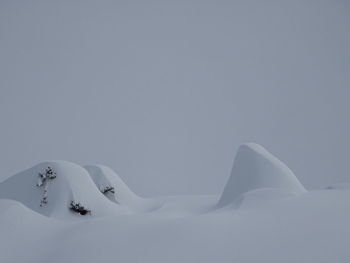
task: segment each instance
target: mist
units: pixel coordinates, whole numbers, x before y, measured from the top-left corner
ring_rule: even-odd
[[[287,164],[308,189],[323,188],[332,183],[350,181],[349,164],[350,60],[350,4],[346,1],[146,1],[0,1],[0,181],[43,160],[66,160],[82,164],[104,164],[111,167],[139,195],[164,195],[220,193],[229,177],[236,151],[243,142],[256,142],[264,146]]]

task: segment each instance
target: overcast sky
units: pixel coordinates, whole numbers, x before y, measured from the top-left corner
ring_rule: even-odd
[[[132,189],[142,195],[220,193],[229,175],[238,145],[251,141],[261,144],[287,164],[307,188],[320,188],[332,183],[350,181],[350,122],[350,5],[348,1],[308,1],[302,0],[280,1],[35,1],[20,1],[0,0],[0,180],[44,160],[53,159],[69,160],[80,164],[99,163],[112,167]]]

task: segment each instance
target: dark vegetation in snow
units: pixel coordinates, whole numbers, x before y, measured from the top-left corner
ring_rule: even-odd
[[[48,203],[48,180],[52,180],[56,178],[56,174],[53,169],[49,166],[45,169],[45,172],[43,173],[38,173],[38,179],[37,186],[40,187],[44,187],[43,197],[42,198],[40,202],[40,205],[41,207]]]
[[[82,205],[79,203],[77,203],[73,201],[71,201],[70,205],[70,209],[75,212],[80,214],[83,215],[91,214],[91,210],[90,210],[86,208]]]
[[[115,187],[107,186],[102,189],[101,190],[102,193],[106,195],[108,193],[110,193],[114,194],[115,192],[114,188]]]
[[[51,180],[56,178],[56,174],[53,169],[49,166],[45,169],[45,172],[43,173],[38,173],[39,179],[37,185],[37,186],[41,186],[45,184],[46,180]]]

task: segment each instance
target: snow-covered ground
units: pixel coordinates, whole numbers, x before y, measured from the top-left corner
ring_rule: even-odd
[[[259,145],[250,143],[240,147],[234,163],[231,175],[222,193],[217,195],[187,196],[171,196],[145,199],[138,196],[130,190],[117,174],[108,167],[97,165],[80,166],[69,162],[59,161],[44,162],[11,177],[0,184],[0,247],[1,263],[44,262],[134,262],[192,262],[250,262],[282,263],[291,262],[350,262],[350,189],[349,184],[340,184],[316,191],[307,191],[289,168]],[[70,209],[72,202],[81,206],[90,211],[85,216]]]

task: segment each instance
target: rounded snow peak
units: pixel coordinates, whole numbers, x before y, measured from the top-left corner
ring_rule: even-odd
[[[45,216],[59,219],[74,218],[79,218],[76,213],[72,210],[72,203],[80,206],[86,208],[86,211],[91,211],[93,217],[105,216],[113,214],[124,214],[129,212],[107,200],[103,195],[96,187],[89,174],[84,168],[77,164],[65,161],[48,161],[36,165],[30,168],[12,176],[0,184],[0,198],[3,198],[15,200],[23,204],[29,208]]]
[[[306,192],[305,189],[291,170],[281,161],[266,150],[265,148],[258,144],[254,143],[247,143],[240,146],[236,155],[230,177],[218,202],[218,206],[222,207],[232,203],[241,195],[249,191],[261,188],[275,188],[284,189],[295,192],[297,194]]]

